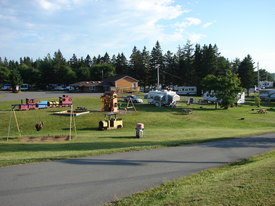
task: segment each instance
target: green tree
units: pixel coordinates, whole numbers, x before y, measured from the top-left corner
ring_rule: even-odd
[[[72,69],[67,63],[60,50],[58,50],[58,51],[54,53],[54,56],[52,60],[52,69],[54,77],[53,80],[54,82],[52,83],[59,83],[68,84],[74,82],[76,79],[76,75],[74,71]]]
[[[18,69],[22,78],[22,79],[24,83],[33,84],[37,84],[39,81],[40,77],[40,73],[38,69],[27,63],[23,62],[19,65]]]
[[[243,90],[240,86],[240,81],[237,75],[233,73],[229,70],[226,74],[225,76],[220,76],[210,75],[206,76],[203,80],[203,83],[204,89],[209,91],[214,90],[216,94],[217,99],[221,102],[220,104],[222,108],[226,109],[230,108],[228,107],[235,104],[233,103],[236,103],[238,94]]]
[[[163,80],[165,79],[165,74],[161,73],[162,70],[163,72],[164,64],[164,60],[161,47],[159,42],[157,41],[150,54],[150,70],[149,72],[150,80],[149,80],[152,85],[156,85],[157,83],[157,68],[159,68],[160,74],[159,76],[160,80],[160,84],[163,84]]]
[[[129,67],[127,59],[123,53],[119,54],[121,53],[119,53],[116,58],[115,58],[113,63],[115,67],[116,74],[123,75],[123,74],[127,74],[128,72],[128,67]]]
[[[178,84],[179,86],[178,81],[179,83],[181,79],[177,74],[177,64],[176,57],[172,52],[168,51],[167,52],[164,56],[164,67],[163,71],[165,75],[166,73],[165,80],[165,85],[170,86],[170,85],[174,85]]]
[[[217,66],[218,68],[217,75],[226,75],[226,74],[230,69],[234,74],[233,68],[232,70],[232,66],[229,60],[224,57],[221,56],[217,58]]]
[[[176,71],[175,75],[179,76],[181,80],[176,84],[180,85],[184,85],[186,86],[195,85],[195,81],[194,75],[195,77],[195,72],[193,64],[194,58],[194,50],[193,46],[190,41],[187,41],[183,48],[182,48],[179,46],[177,54],[177,59],[178,63],[177,72]]]
[[[144,65],[143,63],[143,59],[141,51],[134,47],[131,54],[129,63],[130,63],[129,71],[129,75],[139,80],[141,80],[144,75],[142,70],[143,70]]]
[[[100,64],[94,64],[91,68],[91,77],[93,80],[100,81],[105,78],[107,78],[113,76],[115,73],[115,68],[112,64],[106,63],[102,63]]]
[[[254,86],[256,83],[256,74],[254,71],[254,64],[252,59],[250,55],[247,55],[241,62],[239,66],[238,72],[241,82],[241,86],[246,89],[247,89],[247,93],[249,97],[249,89],[254,87]]]
[[[11,85],[12,85],[13,92],[16,92],[17,91],[16,87],[21,85],[23,82],[22,78],[19,71],[17,70],[19,69],[13,68],[10,73],[10,77],[9,77]]]
[[[10,71],[8,67],[3,65],[0,65],[0,84],[7,83],[9,82]]]
[[[233,74],[234,73],[238,73],[239,67],[241,62],[239,58],[235,58],[237,59],[233,60],[231,64]]]
[[[81,66],[76,72],[78,82],[79,81],[87,81],[91,79],[91,75],[90,72],[91,72],[89,67],[87,66]]]
[[[273,77],[272,77],[271,73],[270,73],[264,69],[259,69],[259,77],[260,81],[273,81]]]
[[[39,87],[44,88],[49,84],[51,84],[55,83],[55,79],[54,74],[55,76],[53,69],[53,61],[49,53],[44,59],[39,61],[37,64],[39,65],[38,68],[40,72],[41,76],[40,83],[39,82]]]

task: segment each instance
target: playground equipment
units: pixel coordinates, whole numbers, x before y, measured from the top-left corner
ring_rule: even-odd
[[[22,99],[20,104],[12,104],[13,109],[17,106],[19,111],[24,111],[33,110],[50,108],[57,107],[70,107],[72,104],[72,98],[67,95],[62,95],[64,96],[59,97],[59,101],[43,101],[37,102],[37,100],[35,99],[30,99],[26,98],[25,103]]]
[[[105,112],[118,112],[118,105],[117,94],[115,92],[111,91],[112,92],[105,92],[103,96],[100,97],[102,98],[100,98],[103,105],[102,111],[103,110]]]
[[[123,120],[119,118],[117,118],[115,113],[106,113],[105,115],[105,119],[99,122],[99,129],[102,130],[116,129],[124,127],[123,126]]]
[[[151,91],[143,97],[146,99],[147,99],[148,103],[153,104],[156,106],[160,107],[164,105],[165,106],[175,106],[176,102],[180,100],[180,96],[175,93],[177,92],[165,90],[159,91],[161,90],[154,90],[156,91]]]
[[[90,111],[89,111],[84,107],[77,107],[76,109],[72,111],[72,115],[71,112],[70,110],[61,111],[53,113],[55,115],[71,116],[70,115],[76,116],[80,116],[81,115],[90,113]]]
[[[76,125],[73,113],[73,109],[72,98],[66,95],[62,95],[64,96],[59,97],[59,101],[43,101],[37,102],[36,99],[29,99],[27,98],[25,104],[22,99],[20,104],[12,104],[11,107],[11,113],[9,122],[7,140],[9,139],[11,130],[12,122],[12,117],[13,115],[16,123],[16,127],[19,135],[21,138],[21,132],[14,108],[18,107],[17,111],[18,110],[21,111],[36,110],[44,108],[61,107],[70,107],[69,113],[70,117],[69,132],[69,140],[73,139],[72,138],[72,130],[74,126],[75,132],[75,137],[76,135]],[[38,132],[39,131],[44,127],[44,123],[41,121],[35,124],[35,128]]]

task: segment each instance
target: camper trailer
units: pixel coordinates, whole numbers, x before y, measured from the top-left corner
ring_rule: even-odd
[[[180,100],[180,96],[175,93],[177,92],[165,90],[154,90],[156,91],[151,91],[144,96],[145,99],[147,99],[148,103],[153,104],[156,106],[160,107],[164,105],[165,106],[170,106],[175,105],[176,101],[178,101]]]
[[[216,102],[221,103],[222,100],[218,100],[217,97],[216,97],[214,92],[205,92],[203,95],[203,100],[209,102],[216,103],[218,103]],[[243,93],[238,93],[237,98],[237,102],[234,103],[238,104],[242,104],[245,103],[245,92],[241,92]]]
[[[177,91],[175,92],[179,95],[197,95],[197,87],[195,86],[180,86],[176,88]]]

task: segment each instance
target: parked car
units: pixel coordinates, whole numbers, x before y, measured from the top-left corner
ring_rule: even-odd
[[[70,91],[74,91],[76,89],[72,86],[67,86],[65,89],[65,90]]]
[[[53,88],[53,90],[58,91],[63,91],[67,89],[63,86],[57,86]]]
[[[11,91],[12,89],[12,88],[11,84],[4,84],[2,88],[0,89],[6,91]]]
[[[132,103],[143,103],[143,100],[142,99],[138,97],[133,95],[129,95],[129,96],[124,97],[124,101],[127,102],[128,102],[129,98],[134,102]]]

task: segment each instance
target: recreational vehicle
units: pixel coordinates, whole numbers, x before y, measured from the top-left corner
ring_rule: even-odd
[[[163,105],[168,106],[172,106],[176,104],[177,103],[175,102],[180,100],[180,96],[175,93],[177,92],[165,90],[154,90],[156,91],[151,91],[143,97],[146,99],[147,99],[148,103],[153,104],[156,106],[160,107]]]
[[[180,86],[175,89],[177,89],[176,93],[179,95],[197,95],[197,87],[195,86]]]
[[[223,102],[221,101],[223,100],[218,100],[217,97],[216,97],[214,92],[205,92],[203,95],[203,100],[206,101],[214,103],[218,102],[219,103]],[[241,92],[243,93],[238,93],[237,96],[237,101],[234,103],[238,104],[242,104],[245,103],[245,92]]]

